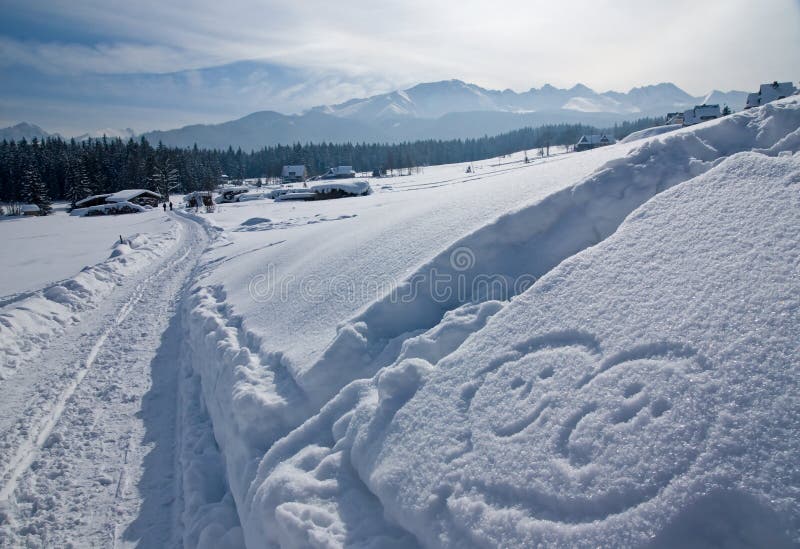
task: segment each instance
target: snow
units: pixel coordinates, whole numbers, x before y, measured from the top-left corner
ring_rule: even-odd
[[[634,132],[630,134],[621,140],[622,143],[627,143],[671,132],[682,128],[683,126],[679,124],[667,124],[669,125],[657,126]]]
[[[279,194],[273,199],[277,202],[297,200],[312,200],[316,197],[316,193],[311,191],[291,190],[288,192]]]
[[[76,202],[75,201],[75,205],[78,209],[84,204],[96,200],[101,199],[105,199],[113,195],[113,193],[105,193],[107,194],[92,195],[85,198]]]
[[[4,349],[0,367],[0,380],[13,375],[20,366],[36,358],[47,345],[49,340],[70,325],[79,322],[82,315],[96,307],[124,281],[170,249],[170,245],[178,238],[179,226],[158,216],[157,232],[135,234],[120,242],[118,235],[109,255],[109,246],[115,237],[109,235],[106,228],[100,249],[86,253],[85,247],[98,244],[96,228],[88,234],[42,233],[37,244],[24,252],[28,258],[19,272],[12,265],[6,265],[18,278],[27,269],[38,270],[52,262],[55,267],[47,276],[70,273],[70,277],[35,292],[22,292],[4,299],[0,312],[0,348]],[[103,255],[108,258],[94,265],[85,267],[75,275],[73,267],[79,265],[84,258]],[[51,230],[64,229],[73,218],[53,215],[54,222],[47,224]],[[61,253],[79,250],[78,257],[48,257],[49,246],[58,247]],[[8,288],[17,290],[32,281],[17,278]],[[29,231],[19,231],[24,234],[14,238],[30,241],[34,236]],[[153,218],[148,225],[154,227]]]
[[[344,180],[338,180],[319,184],[315,184],[309,188],[309,191],[316,193],[327,193],[333,191],[340,191],[354,195],[363,195],[371,193],[371,187],[368,181]]]
[[[116,192],[106,198],[106,202],[120,202],[129,201],[143,194],[145,194],[151,197],[160,199],[160,195],[151,191],[143,189],[127,189]]]
[[[356,200],[224,203],[213,212],[151,212],[112,220],[57,216],[30,258],[41,265],[51,247],[80,247],[79,227],[119,227],[131,218],[165,223],[112,248],[111,257],[64,281],[7,301],[0,313],[0,346],[14,362],[0,382],[0,545],[181,545],[195,547],[614,547],[797,546],[800,542],[798,360],[800,277],[800,98],[793,97],[706,123],[588,151],[523,161],[523,153],[478,162],[425,168],[417,173],[374,179],[373,192]],[[0,225],[31,236],[9,220]]]
[[[188,281],[195,278],[196,261],[208,242],[204,230],[194,222],[172,218],[178,241],[157,246],[160,255],[123,279],[77,324],[63,326],[36,360],[28,360],[15,376],[0,381],[0,520],[0,547],[186,547],[239,549],[243,546],[242,533],[223,470],[222,457],[212,436],[197,377],[181,358],[185,356],[182,317],[177,313]],[[143,258],[144,251],[133,238],[131,251],[118,257]]]
[[[104,217],[71,217],[57,208],[52,215],[34,218],[0,217],[0,254],[4,259],[0,267],[0,297],[0,306],[9,302],[14,296],[39,289],[44,286],[70,277],[85,267],[99,263],[106,259],[121,235],[126,238],[136,233],[157,234],[169,232],[173,224],[166,215],[158,210],[139,215]]]
[[[186,310],[192,354],[248,545],[480,546],[681,544],[698,534],[694,517],[703,512],[718,523],[711,544],[762,539],[774,546],[799,543],[800,529],[794,461],[798,448],[792,386],[797,366],[792,360],[797,331],[797,196],[800,104],[794,99],[637,142],[522,165],[516,156],[497,166],[479,165],[476,174],[463,174],[466,165],[428,168],[423,175],[389,178],[386,187],[358,201],[241,204],[202,218],[217,235]],[[355,216],[338,223],[319,223],[345,213]]]
[[[417,377],[423,381],[398,391],[380,391],[385,372],[377,380],[378,400],[363,404],[334,439],[369,488],[382,503],[387,514],[427,545],[531,546],[640,546],[654,538],[658,546],[684,546],[701,535],[697,515],[711,514],[722,529],[704,533],[711,545],[790,546],[800,541],[800,502],[797,498],[796,459],[800,446],[796,433],[800,423],[794,386],[799,364],[793,359],[799,324],[800,287],[796,284],[800,255],[794,235],[800,234],[800,159],[741,152],[703,175],[660,195],[632,214],[611,239],[561,264],[493,318],[487,327],[429,372],[430,364]],[[383,417],[394,414],[390,426]]]
[[[117,201],[109,204],[101,204],[84,208],[76,208],[71,211],[69,215],[76,216],[85,217],[109,215],[115,215],[133,213],[139,213],[147,211],[147,208],[127,201]]]
[[[24,205],[20,206],[20,211],[24,213],[40,212],[40,208],[36,205],[34,204],[22,204]]]

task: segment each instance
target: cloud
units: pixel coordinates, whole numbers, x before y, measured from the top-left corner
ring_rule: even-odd
[[[121,43],[103,43],[89,46],[77,44],[68,44],[49,42],[22,41],[0,37],[0,67],[25,66],[50,74],[87,74],[164,73],[193,68],[203,68],[214,62],[209,56],[189,51],[176,49],[168,46]],[[224,58],[217,58],[216,63],[223,62]]]
[[[197,121],[205,121],[205,114],[226,109],[232,118],[244,109],[270,109],[293,112],[317,105],[385,91],[423,81],[457,78],[488,87],[522,90],[548,83],[566,87],[580,82],[602,91],[671,80],[696,96],[713,89],[749,89],[766,80],[793,78],[800,61],[800,3],[795,0],[772,0],[755,5],[746,0],[675,0],[668,2],[637,0],[575,0],[568,2],[517,0],[488,3],[476,0],[443,1],[403,0],[334,2],[317,0],[290,3],[276,0],[241,0],[226,3],[210,0],[136,1],[83,0],[77,3],[4,0],[4,12],[13,14],[18,33],[0,37],[0,75],[4,80],[21,67],[62,78],[48,80],[60,91],[68,82],[86,93],[85,101],[98,101],[98,96],[80,82],[91,82],[106,93],[101,99],[119,105],[126,103],[166,109],[180,100],[183,107],[197,109]]]

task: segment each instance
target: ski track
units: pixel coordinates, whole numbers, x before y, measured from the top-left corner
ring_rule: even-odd
[[[26,365],[26,373],[4,383],[0,414],[0,546],[64,547],[76,542],[79,546],[181,546],[181,502],[180,455],[180,418],[177,405],[181,375],[180,344],[164,333],[180,328],[179,304],[207,240],[200,225],[174,217],[185,229],[175,248],[113,294],[83,322],[67,329],[35,363]]]

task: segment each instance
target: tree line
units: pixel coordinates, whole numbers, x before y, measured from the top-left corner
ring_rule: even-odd
[[[305,165],[311,175],[321,174],[331,166],[350,165],[357,171],[381,172],[432,165],[475,161],[548,146],[573,144],[585,133],[605,133],[619,139],[635,131],[663,123],[660,119],[644,118],[602,129],[580,124],[560,124],[521,129],[498,135],[471,139],[431,140],[397,143],[317,143],[271,146],[247,153],[239,149],[217,150],[167,147],[160,143],[154,147],[143,138],[127,140],[102,138],[78,142],[57,137],[40,140],[3,141],[0,145],[0,201],[8,204],[35,203],[47,214],[52,200],[67,200],[72,204],[90,195],[108,193],[130,188],[155,190],[164,196],[171,192],[185,193],[197,190],[214,190],[224,173],[234,179],[279,176],[284,164]]]

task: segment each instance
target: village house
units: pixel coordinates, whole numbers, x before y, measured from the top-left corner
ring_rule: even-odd
[[[665,125],[673,125],[678,124],[682,125],[684,122],[684,112],[670,112],[665,116],[666,120]]]
[[[161,195],[153,191],[142,189],[126,189],[110,195],[105,198],[105,202],[110,204],[122,202],[129,202],[141,206],[146,206],[157,207],[162,199]]]
[[[745,109],[761,106],[761,105],[796,94],[798,90],[792,82],[784,82],[780,83],[776,81],[770,84],[762,84],[758,92],[748,94]]]
[[[305,165],[288,165],[283,167],[281,177],[283,183],[304,182],[307,178],[307,173]]]
[[[321,177],[321,179],[332,179],[351,178],[355,177],[356,173],[351,166],[338,166],[329,168]]]
[[[108,197],[112,196],[112,193],[108,193],[106,194],[92,195],[76,202],[75,204],[75,208],[86,208],[103,204],[105,204]]]
[[[20,206],[20,213],[24,216],[37,216],[41,215],[41,211],[39,207],[35,204],[24,204]]]
[[[609,137],[604,134],[593,134],[589,135],[584,135],[579,139],[574,148],[575,152],[592,149],[598,147],[609,145],[615,143],[614,139]]]
[[[683,125],[688,126],[715,119],[721,117],[721,112],[718,104],[704,104],[702,105],[698,105],[691,109],[685,111],[683,117]]]

